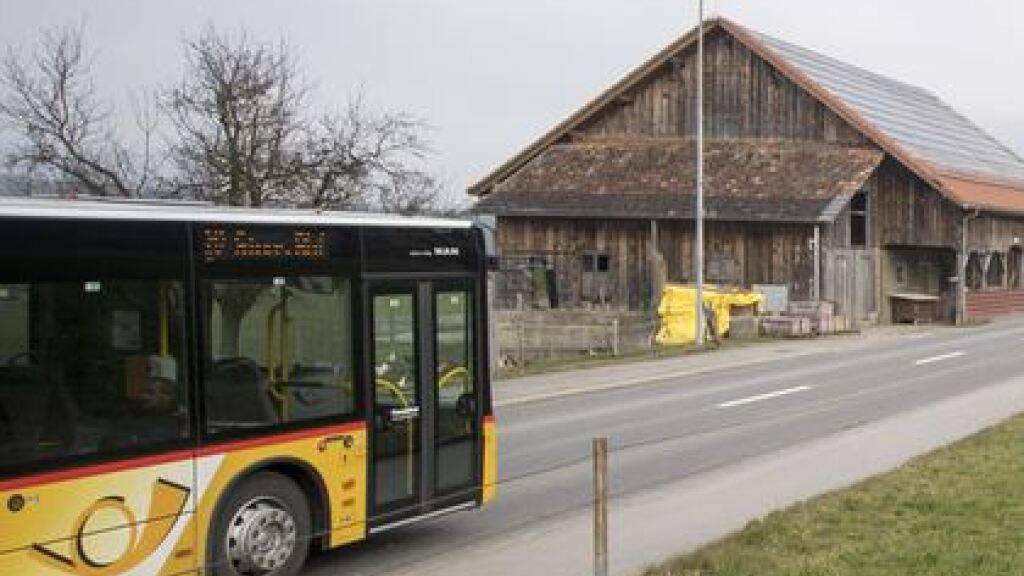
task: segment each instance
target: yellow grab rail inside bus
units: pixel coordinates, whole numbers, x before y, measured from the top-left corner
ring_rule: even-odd
[[[469,370],[464,366],[456,365],[441,375],[438,381],[438,388],[442,389],[450,385],[457,376],[465,376],[468,381],[469,377]]]
[[[290,337],[292,321],[287,312],[287,290],[282,288],[280,302],[273,306],[268,313],[266,323],[266,334],[264,354],[268,377],[268,390],[273,398],[278,404],[282,422],[288,422],[290,418],[289,396],[284,388],[283,383],[288,381],[290,376],[289,366],[291,361],[292,343]]]

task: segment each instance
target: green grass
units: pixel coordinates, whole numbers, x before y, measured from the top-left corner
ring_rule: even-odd
[[[1002,425],[918,459],[893,472],[811,500],[753,522],[735,535],[646,571],[645,576],[807,575],[862,576],[922,575],[975,576],[1024,574],[1024,417],[1017,417]]]

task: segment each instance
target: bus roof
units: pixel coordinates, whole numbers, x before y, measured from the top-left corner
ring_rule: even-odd
[[[325,211],[271,208],[254,209],[216,206],[208,203],[153,200],[101,200],[18,198],[0,198],[0,218],[107,220],[223,223],[312,225],[321,226],[349,226],[465,229],[473,226],[470,220],[360,212]]]

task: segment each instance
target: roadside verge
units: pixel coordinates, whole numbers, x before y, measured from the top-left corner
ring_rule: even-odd
[[[690,554],[682,555],[649,570],[644,576],[744,576],[752,574],[763,576],[803,573],[855,576],[870,574],[926,574],[939,576],[1020,574],[1024,569],[1024,533],[1020,530],[1024,511],[1024,450],[1024,416],[1019,415],[995,427],[915,459],[896,470],[863,481],[851,487],[824,494],[751,522],[742,530]]]

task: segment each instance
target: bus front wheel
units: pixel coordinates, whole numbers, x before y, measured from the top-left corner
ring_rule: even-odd
[[[260,472],[244,482],[231,493],[218,514],[211,534],[211,556],[208,574],[215,576],[292,576],[298,573],[308,554],[311,523],[309,505],[301,489],[290,479],[282,475],[269,472]]]

